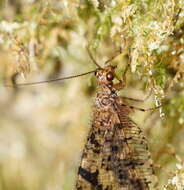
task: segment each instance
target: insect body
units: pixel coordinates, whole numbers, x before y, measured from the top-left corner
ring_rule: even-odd
[[[128,116],[131,111],[131,109],[121,98],[117,96],[113,83],[114,73],[114,66],[107,66],[104,68],[97,69],[96,75],[98,82],[98,91],[96,97],[94,109],[94,116],[91,129],[90,129],[86,144],[82,154],[81,164],[78,170],[78,173],[76,186],[77,190],[147,190],[151,189],[153,177],[152,163],[148,149],[146,140],[141,130]]]

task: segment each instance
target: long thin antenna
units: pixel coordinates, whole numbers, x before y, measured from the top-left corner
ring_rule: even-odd
[[[121,46],[120,48],[116,54],[106,61],[105,60],[105,64],[109,63],[110,62],[115,58],[121,54],[122,52]]]
[[[89,47],[86,47],[87,50],[90,57],[93,62],[97,67],[102,69],[102,68],[96,61],[91,53],[89,49]]]
[[[84,73],[76,75],[66,77],[54,79],[42,81],[35,82],[21,83],[16,84],[12,85],[3,85],[6,87],[12,87],[25,86],[32,85],[41,84],[54,82],[59,81],[70,79],[86,75],[92,73],[93,73],[97,70],[94,70]]]

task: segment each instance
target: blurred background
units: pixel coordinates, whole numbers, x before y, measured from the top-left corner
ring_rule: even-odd
[[[154,107],[164,103],[163,108],[144,113],[137,111],[131,115],[132,119],[141,127],[148,139],[156,173],[159,179],[159,189],[170,190],[176,189],[181,190],[184,186],[184,168],[183,164],[184,152],[184,31],[184,0],[160,0],[156,1],[146,0],[106,0],[1,0],[0,7],[0,112],[0,190],[74,190],[77,168],[80,162],[80,157],[93,116],[93,105],[96,89],[96,80],[92,74],[64,81],[28,86],[21,86],[15,85],[13,89],[12,84],[41,81],[79,74],[90,71],[96,68],[85,49],[88,45],[99,65],[104,66],[104,62],[116,54],[118,50],[122,48],[122,54],[110,63],[117,66],[116,74],[121,77],[127,64],[131,64],[127,75],[127,84],[124,90],[120,91],[119,95],[135,98],[144,99],[151,92],[151,97],[142,103],[129,102],[129,104],[142,108]]]

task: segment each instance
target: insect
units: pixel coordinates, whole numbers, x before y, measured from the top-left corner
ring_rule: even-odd
[[[77,184],[76,185],[77,190],[143,190],[147,190],[151,188],[150,186],[153,179],[153,175],[152,162],[148,150],[147,141],[141,130],[128,116],[131,111],[131,107],[126,104],[121,98],[117,96],[116,89],[113,85],[114,73],[115,67],[111,66],[107,66],[104,68],[99,68],[96,73],[96,75],[98,82],[98,89],[95,102],[94,111],[94,115],[92,124],[82,156],[81,163],[78,172]]]
[[[76,77],[95,72],[98,83],[98,89],[95,102],[93,120],[82,155],[77,177],[76,186],[76,190],[148,190],[153,189],[155,184],[153,182],[155,178],[153,171],[152,161],[148,150],[147,141],[143,134],[142,130],[128,117],[134,107],[128,105],[122,98],[117,95],[117,91],[119,90],[119,85],[114,84],[113,81],[115,77],[115,71],[116,67],[109,65],[103,68],[95,62],[91,54],[90,55],[93,61],[99,68],[94,71],[71,77],[67,77],[60,79],[55,79],[47,81],[19,84],[20,85],[29,85],[66,79]],[[120,80],[120,84],[123,86],[123,81]]]

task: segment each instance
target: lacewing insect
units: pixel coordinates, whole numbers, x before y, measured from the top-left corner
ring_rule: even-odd
[[[97,70],[96,76],[98,80],[98,89],[95,102],[94,118],[92,124],[82,156],[81,163],[78,172],[77,185],[76,183],[77,190],[147,190],[151,189],[154,176],[152,167],[152,163],[148,149],[147,141],[141,130],[128,116],[133,107],[128,105],[116,94],[116,90],[113,85],[114,71],[114,66],[106,66],[105,68],[101,68]]]
[[[106,66],[103,68],[97,63],[89,51],[89,54],[95,64],[98,68],[95,70],[85,73],[73,76],[45,81],[27,83],[17,84],[17,86],[21,86],[38,84],[68,79],[85,75],[91,73],[95,73],[98,83],[98,88],[96,96],[92,123],[82,155],[80,165],[78,171],[76,185],[76,190],[148,190],[155,189],[155,184],[156,178],[153,172],[152,162],[148,148],[147,141],[143,134],[142,130],[129,118],[129,115],[133,109],[138,109],[142,111],[152,110],[156,108],[153,108],[145,110],[130,106],[125,102],[123,98],[119,97],[116,92],[119,90],[119,85],[114,84],[113,80],[115,77],[115,67],[110,65]],[[122,87],[123,81],[118,79]],[[106,62],[109,63],[115,56]]]

